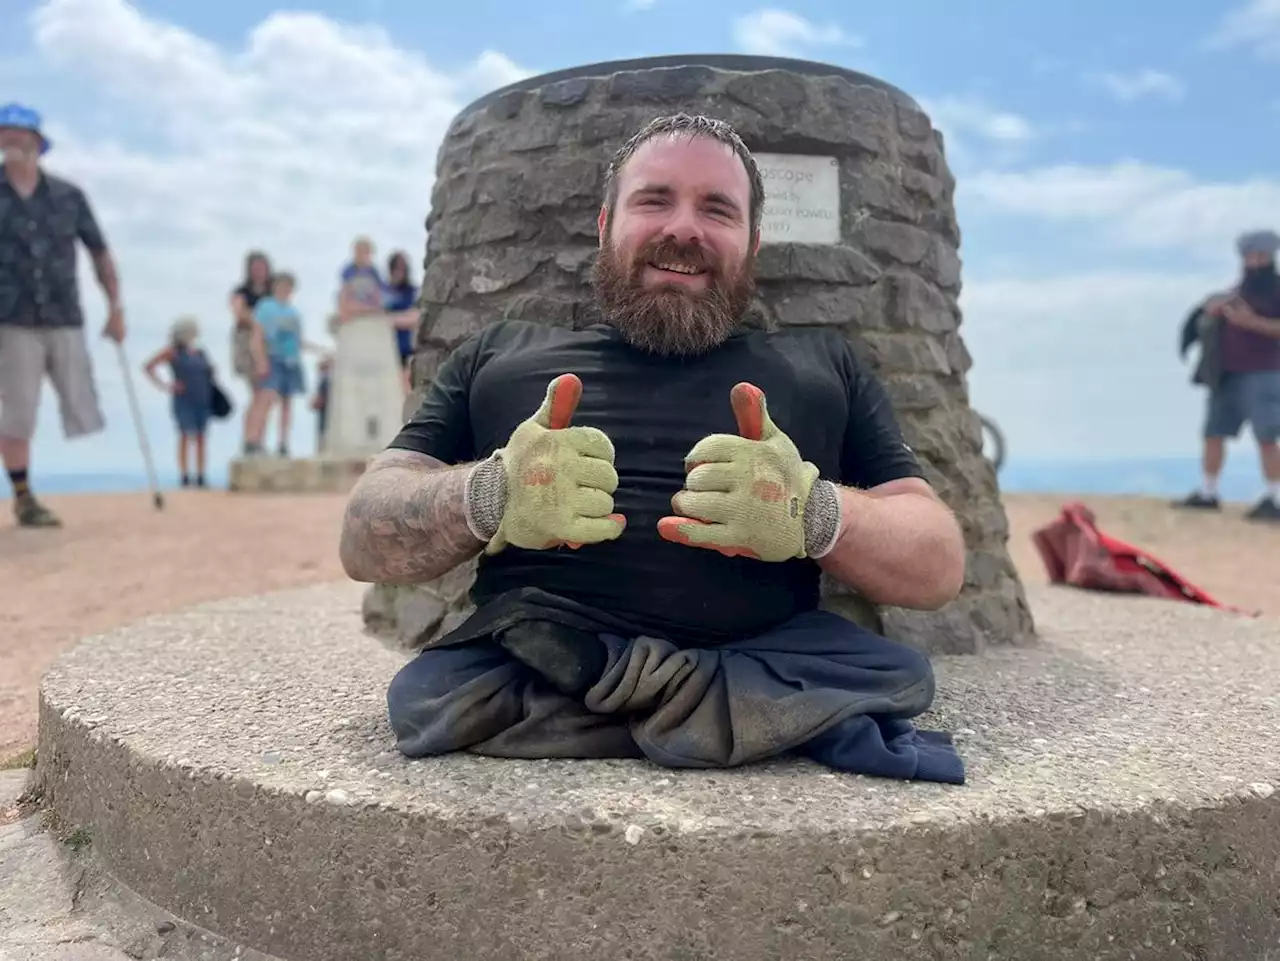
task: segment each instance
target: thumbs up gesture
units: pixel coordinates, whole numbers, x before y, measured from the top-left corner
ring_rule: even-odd
[[[503,468],[505,502],[498,527],[485,552],[493,555],[508,545],[534,550],[565,546],[573,548],[618,538],[625,526],[625,517],[614,512],[613,496],[618,484],[612,441],[600,429],[570,425],[583,391],[581,380],[574,374],[562,374],[550,382],[543,403],[533,415],[517,427],[504,447],[493,455]]]
[[[738,424],[739,435],[715,434],[705,437],[685,456],[686,475],[685,487],[671,499],[676,516],[663,517],[658,523],[658,533],[667,541],[715,550],[728,556],[744,556],[774,563],[805,556],[805,507],[820,470],[813,464],[803,460],[792,440],[770,419],[764,393],[751,383],[737,383],[729,398]]]

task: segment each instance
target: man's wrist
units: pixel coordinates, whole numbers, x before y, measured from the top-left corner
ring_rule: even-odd
[[[496,534],[501,523],[506,504],[506,473],[502,460],[495,455],[476,464],[468,473],[465,488],[465,513],[468,526],[472,534],[484,543],[488,543]]]
[[[818,559],[830,552],[838,541],[842,526],[843,505],[839,487],[831,481],[819,479],[812,486],[805,508],[803,520],[805,553],[808,558]]]

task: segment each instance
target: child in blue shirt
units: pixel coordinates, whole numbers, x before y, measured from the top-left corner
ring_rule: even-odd
[[[302,357],[303,351],[316,348],[304,341],[301,314],[291,301],[296,281],[291,273],[281,272],[274,275],[270,296],[259,300],[254,309],[254,318],[261,328],[270,370],[262,385],[267,394],[267,411],[279,403],[278,455],[288,457],[288,440],[291,423],[291,399],[305,391],[305,381]]]
[[[373,245],[368,238],[357,238],[353,246],[353,260],[342,268],[340,275],[339,310],[340,322],[363,315],[379,313],[383,310],[384,287],[382,278],[373,262]]]

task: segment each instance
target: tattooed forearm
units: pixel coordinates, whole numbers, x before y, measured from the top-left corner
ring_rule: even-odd
[[[478,554],[483,545],[471,532],[466,519],[465,484],[471,465],[449,467],[432,458],[408,451],[390,449],[377,457],[354,488],[347,504],[340,542],[340,559],[348,576],[357,581],[396,584],[422,583],[438,577]]]

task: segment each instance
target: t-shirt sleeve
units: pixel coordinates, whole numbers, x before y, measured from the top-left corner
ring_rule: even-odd
[[[470,391],[480,347],[482,333],[474,335],[453,351],[442,365],[418,408],[388,447],[418,452],[451,465],[465,463],[476,458],[470,414]]]
[[[77,190],[77,211],[76,232],[84,246],[93,254],[98,254],[107,249],[107,244],[91,206],[85,194]]]
[[[841,461],[841,484],[868,489],[902,478],[923,478],[924,474],[917,458],[904,439],[888,393],[878,378],[860,362],[849,347],[845,360],[848,388],[848,418]]]

